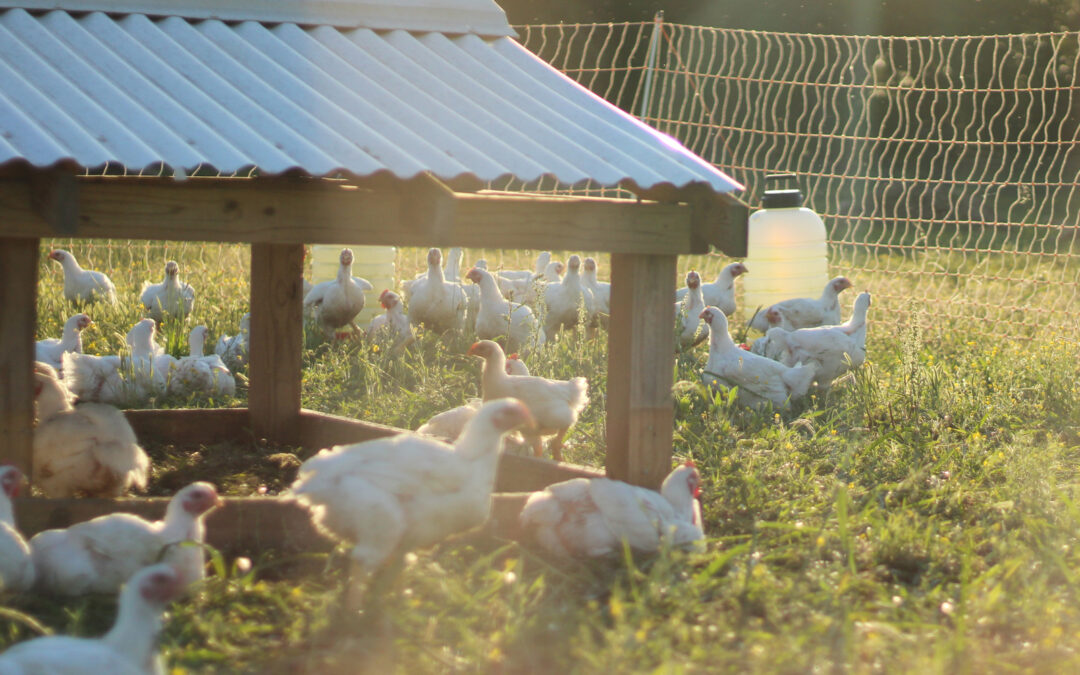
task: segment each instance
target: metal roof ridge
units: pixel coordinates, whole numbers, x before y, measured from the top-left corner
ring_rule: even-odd
[[[516,32],[509,26],[505,13],[494,0],[276,0],[269,2],[262,0],[0,0],[0,9],[21,9],[33,11],[102,12],[113,14],[141,14],[151,16],[174,16],[194,20],[213,19],[225,21],[255,21],[267,23],[294,23],[304,25],[331,25],[344,28],[368,28],[378,30],[430,31],[457,34],[470,33],[488,37],[516,36]]]

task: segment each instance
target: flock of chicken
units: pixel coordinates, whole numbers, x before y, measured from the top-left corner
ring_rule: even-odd
[[[369,573],[394,568],[407,553],[483,523],[488,518],[498,457],[508,435],[518,435],[540,456],[546,436],[552,456],[559,460],[563,439],[588,401],[586,379],[556,380],[533,376],[517,353],[506,356],[503,345],[526,352],[556,338],[560,329],[584,321],[589,327],[601,324],[608,311],[609,287],[597,281],[595,260],[571,255],[565,266],[542,253],[533,272],[491,273],[482,259],[464,276],[473,286],[459,283],[460,250],[455,249],[445,270],[439,249],[429,250],[427,272],[403,285],[410,313],[406,314],[399,294],[384,290],[379,300],[386,313],[375,318],[366,333],[390,330],[398,347],[407,346],[418,323],[439,331],[473,326],[479,338],[468,353],[482,360],[482,398],[435,416],[414,433],[324,450],[302,464],[287,498],[306,506],[320,531],[351,546],[350,557]],[[68,658],[99,665],[100,672],[153,672],[160,667],[152,645],[164,606],[204,573],[203,549],[180,542],[204,540],[203,516],[221,501],[212,485],[197,482],[174,495],[163,521],[152,523],[128,514],[111,514],[62,530],[41,531],[27,543],[15,528],[12,501],[23,479],[17,468],[0,467],[0,589],[35,590],[62,595],[120,591],[120,613],[113,629],[101,640],[49,637],[17,645],[0,656],[0,671],[36,671]],[[247,355],[248,330],[220,341],[214,357],[201,356],[207,330],[200,325],[190,332],[191,356],[176,360],[164,354],[154,341],[156,322],[168,314],[184,317],[191,311],[195,291],[179,281],[177,264],[169,262],[163,283],[145,285],[141,298],[148,315],[129,332],[130,358],[81,355],[79,332],[92,323],[85,313],[71,317],[60,340],[40,342],[35,374],[34,484],[48,496],[116,495],[145,486],[151,464],[122,413],[108,402],[130,401],[133,386],[139,396],[170,391],[174,385],[232,394],[232,377],[223,357],[242,364]],[[838,295],[852,284],[843,276],[829,282],[820,298],[784,301],[756,314],[750,325],[765,333],[751,346],[733,343],[726,318],[735,311],[734,280],[748,269],[734,262],[710,285],[691,271],[677,300],[679,348],[689,349],[709,338],[709,356],[702,379],[734,388],[745,404],[782,406],[807,393],[814,382],[824,389],[845,371],[864,362],[868,292],[859,295],[849,321],[840,323]],[[634,550],[655,551],[665,545],[692,547],[704,539],[698,495],[702,478],[691,460],[674,469],[657,492],[607,479],[574,479],[531,495],[519,517],[524,533],[555,556],[599,556],[619,552],[626,541]],[[345,249],[337,279],[306,288],[304,301],[312,319],[331,337],[340,326],[353,326],[370,283],[351,276],[352,252]],[[64,265],[66,297],[74,302],[115,301],[115,288],[104,274],[82,269],[69,253],[55,250],[49,257]]]

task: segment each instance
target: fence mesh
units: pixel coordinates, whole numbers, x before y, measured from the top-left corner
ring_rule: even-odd
[[[524,45],[591,90],[673,136],[747,186],[747,199],[757,202],[766,173],[797,172],[809,205],[824,218],[829,232],[831,268],[875,293],[875,320],[901,322],[920,304],[977,334],[1019,337],[1074,334],[1080,321],[1080,182],[1080,99],[1080,33],[914,38],[787,34],[656,23],[634,23],[519,26]]]

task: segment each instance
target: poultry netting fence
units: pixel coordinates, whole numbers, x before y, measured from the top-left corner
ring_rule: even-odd
[[[874,292],[875,321],[904,322],[917,306],[932,306],[934,316],[948,315],[974,333],[1028,337],[1037,334],[1074,335],[1080,320],[1080,145],[1080,33],[915,38],[790,34],[676,25],[658,21],[635,23],[518,26],[523,45],[597,94],[673,136],[747,186],[746,200],[758,204],[766,173],[797,172],[809,206],[820,214],[828,227],[831,270]],[[690,261],[714,273],[725,260]],[[558,191],[559,185],[498,186]]]

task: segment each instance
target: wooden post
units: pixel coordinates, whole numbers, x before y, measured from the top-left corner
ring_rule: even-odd
[[[36,300],[39,239],[0,238],[0,462],[17,465],[27,476],[31,476],[34,408],[34,385],[31,365],[35,359]]]
[[[611,302],[607,396],[607,472],[610,477],[651,488],[657,488],[671,468],[674,413],[671,392],[674,364],[674,303],[677,256],[667,255],[612,254],[611,259]]]
[[[303,334],[302,301],[302,266],[304,247],[300,244],[253,244],[251,248],[251,305],[249,386],[249,407],[252,427],[255,437],[295,445],[299,439],[301,399],[301,366]]]

